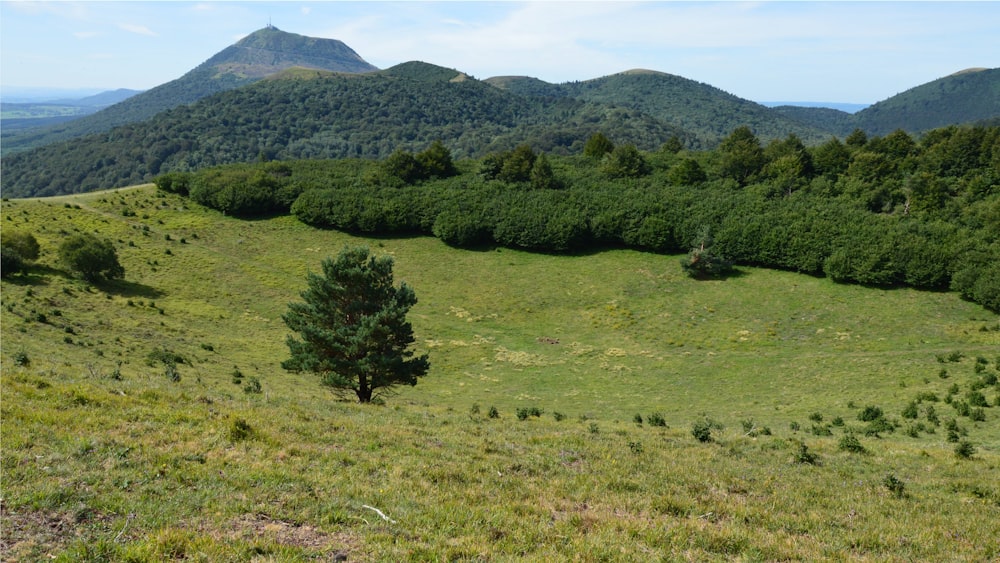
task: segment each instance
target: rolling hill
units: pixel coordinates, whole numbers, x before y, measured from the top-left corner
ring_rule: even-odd
[[[143,121],[162,111],[178,106],[191,103],[208,96],[245,85],[292,67],[300,67],[348,73],[367,72],[377,70],[341,41],[308,37],[279,30],[271,25],[251,34],[216,54],[181,77],[137,95],[94,114],[46,129],[2,136],[3,150],[5,155],[56,142],[110,130],[117,126]]]

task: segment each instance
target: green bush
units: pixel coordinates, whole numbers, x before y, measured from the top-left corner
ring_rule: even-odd
[[[29,264],[38,258],[40,251],[39,245],[33,234],[15,231],[4,232],[0,241],[0,276],[7,277],[24,272]]]
[[[905,487],[905,483],[894,475],[890,473],[883,480],[883,485],[895,498],[903,498],[906,496]]]
[[[119,262],[117,254],[111,241],[85,233],[70,236],[60,244],[58,252],[60,261],[69,269],[79,274],[86,280],[92,282],[123,278],[125,273],[124,269]]]
[[[691,431],[692,436],[696,438],[700,442],[706,443],[713,441],[712,430],[718,427],[717,423],[707,417],[703,417],[692,424]]]
[[[796,463],[815,465],[818,463],[818,455],[810,451],[804,441],[798,441],[797,444],[795,453],[793,458]]]
[[[230,426],[228,433],[228,437],[231,442],[236,443],[249,440],[255,437],[255,431],[247,421],[241,418],[237,418]]]
[[[248,378],[246,385],[244,385],[243,390],[246,394],[258,394],[262,393],[262,386],[260,380],[256,376],[252,376]]]
[[[970,459],[976,452],[975,446],[967,440],[962,440],[957,443],[954,450],[956,457],[963,459]]]
[[[854,453],[866,453],[867,451],[861,443],[859,439],[853,434],[846,434],[839,439],[838,448],[839,450]]]
[[[876,406],[866,406],[858,416],[858,420],[865,422],[870,422],[880,418],[883,418],[884,414],[881,408]]]
[[[516,412],[517,420],[526,420],[529,416],[538,417],[542,415],[543,411],[537,407],[519,407]]]

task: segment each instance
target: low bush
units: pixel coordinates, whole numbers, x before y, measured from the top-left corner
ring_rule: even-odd
[[[852,453],[866,453],[867,451],[856,436],[852,434],[846,434],[839,439],[838,450],[845,451]]]

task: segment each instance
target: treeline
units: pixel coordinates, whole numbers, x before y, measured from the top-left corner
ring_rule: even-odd
[[[708,231],[714,240],[714,252],[738,264],[763,266],[826,276],[840,282],[953,290],[994,310],[1000,310],[1000,127],[949,127],[915,139],[900,131],[870,139],[860,132],[809,149],[793,136],[763,146],[749,129],[737,128],[713,151],[688,152],[676,138],[654,151],[641,151],[631,145],[614,145],[603,134],[592,135],[580,156],[551,155],[524,145],[481,158],[452,161],[447,150],[437,143],[414,155],[402,150],[383,160],[290,161],[228,166],[191,173],[167,174],[156,179],[162,189],[189,195],[193,200],[233,215],[242,216],[291,212],[307,224],[365,234],[431,234],[457,247],[502,246],[549,252],[580,252],[603,247],[626,247],[666,253],[685,253]],[[429,174],[421,167],[432,160],[449,172]]]

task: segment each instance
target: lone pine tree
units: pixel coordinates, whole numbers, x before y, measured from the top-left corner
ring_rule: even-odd
[[[416,357],[410,347],[414,341],[412,326],[406,319],[407,312],[418,300],[408,284],[393,285],[392,257],[375,257],[364,247],[347,247],[334,259],[328,258],[322,262],[323,275],[308,274],[308,288],[300,294],[304,301],[290,303],[283,320],[300,338],[289,335],[287,341],[292,357],[281,364],[289,371],[310,371],[320,376],[324,384],[344,392],[353,391],[361,403],[371,402],[375,391],[399,385],[415,385],[418,378],[424,376],[429,368],[428,355]]]

